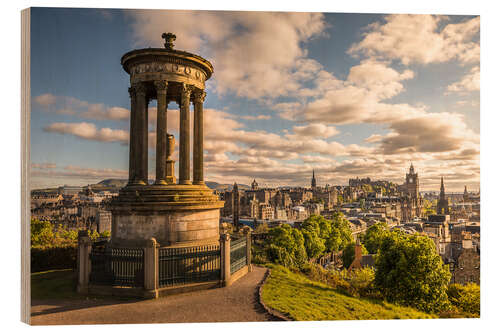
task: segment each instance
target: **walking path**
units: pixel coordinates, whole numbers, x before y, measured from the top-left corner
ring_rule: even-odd
[[[254,266],[252,272],[241,278],[229,287],[213,289],[165,297],[154,300],[129,300],[125,301],[109,300],[56,300],[52,301],[32,300],[32,311],[31,324],[36,325],[107,324],[156,323],[215,322],[235,322],[268,321],[274,319],[262,307],[258,301],[258,286],[265,276],[266,268]]]

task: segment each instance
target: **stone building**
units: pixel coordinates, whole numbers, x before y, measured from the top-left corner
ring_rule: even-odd
[[[259,206],[259,218],[262,220],[273,220],[274,218],[274,210],[272,206],[268,203],[260,203]]]
[[[349,181],[348,182],[350,187],[360,187],[363,185],[369,185],[371,184],[371,180],[369,177],[365,178],[361,178],[361,179],[358,177],[354,179],[349,179]]]
[[[102,233],[106,231],[111,233],[112,221],[112,217],[111,212],[102,209],[97,212],[96,217],[96,229],[98,233]]]
[[[451,283],[466,284],[470,282],[480,284],[480,258],[479,249],[473,245],[471,233],[464,232],[462,235],[462,244],[461,248],[457,249],[452,257],[448,262],[450,265],[450,270],[452,274]]]
[[[452,252],[451,240],[450,227],[450,215],[430,215],[427,220],[423,224],[423,232],[429,236],[434,242],[437,250],[440,255],[444,260],[450,256]]]

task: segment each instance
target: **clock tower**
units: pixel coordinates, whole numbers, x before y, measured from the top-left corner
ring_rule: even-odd
[[[406,188],[407,192],[410,197],[418,198],[420,196],[419,193],[419,182],[418,173],[415,173],[414,168],[412,163],[409,170],[409,173],[406,174]]]

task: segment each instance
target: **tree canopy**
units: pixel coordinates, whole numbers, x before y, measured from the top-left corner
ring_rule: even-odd
[[[388,236],[390,232],[387,224],[382,222],[378,222],[371,226],[367,229],[363,238],[363,242],[365,247],[368,252],[372,254],[376,254],[381,246],[383,239]]]
[[[327,252],[341,250],[353,240],[351,230],[348,222],[341,213],[334,215],[333,220],[328,220],[321,216],[313,215],[303,222],[300,229],[294,229],[290,225],[286,224],[271,229],[268,244],[268,251],[269,259],[277,263],[280,263],[286,266],[295,266],[299,267],[309,259],[316,258]]]
[[[444,310],[449,303],[446,292],[451,275],[447,267],[443,263],[435,248],[433,241],[429,237],[422,235],[408,235],[398,231],[392,231],[382,240],[376,260],[376,270],[375,283],[389,301],[415,307],[426,312],[438,312]]]

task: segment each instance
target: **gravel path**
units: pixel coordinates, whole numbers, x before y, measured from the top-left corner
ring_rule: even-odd
[[[235,322],[268,321],[273,319],[261,306],[258,302],[258,286],[265,276],[266,268],[254,266],[252,272],[241,278],[229,287],[213,289],[164,297],[154,300],[129,300],[125,301],[107,300],[86,300],[50,301],[32,300],[32,311],[31,324],[36,325],[104,324],[159,323],[212,322]]]

